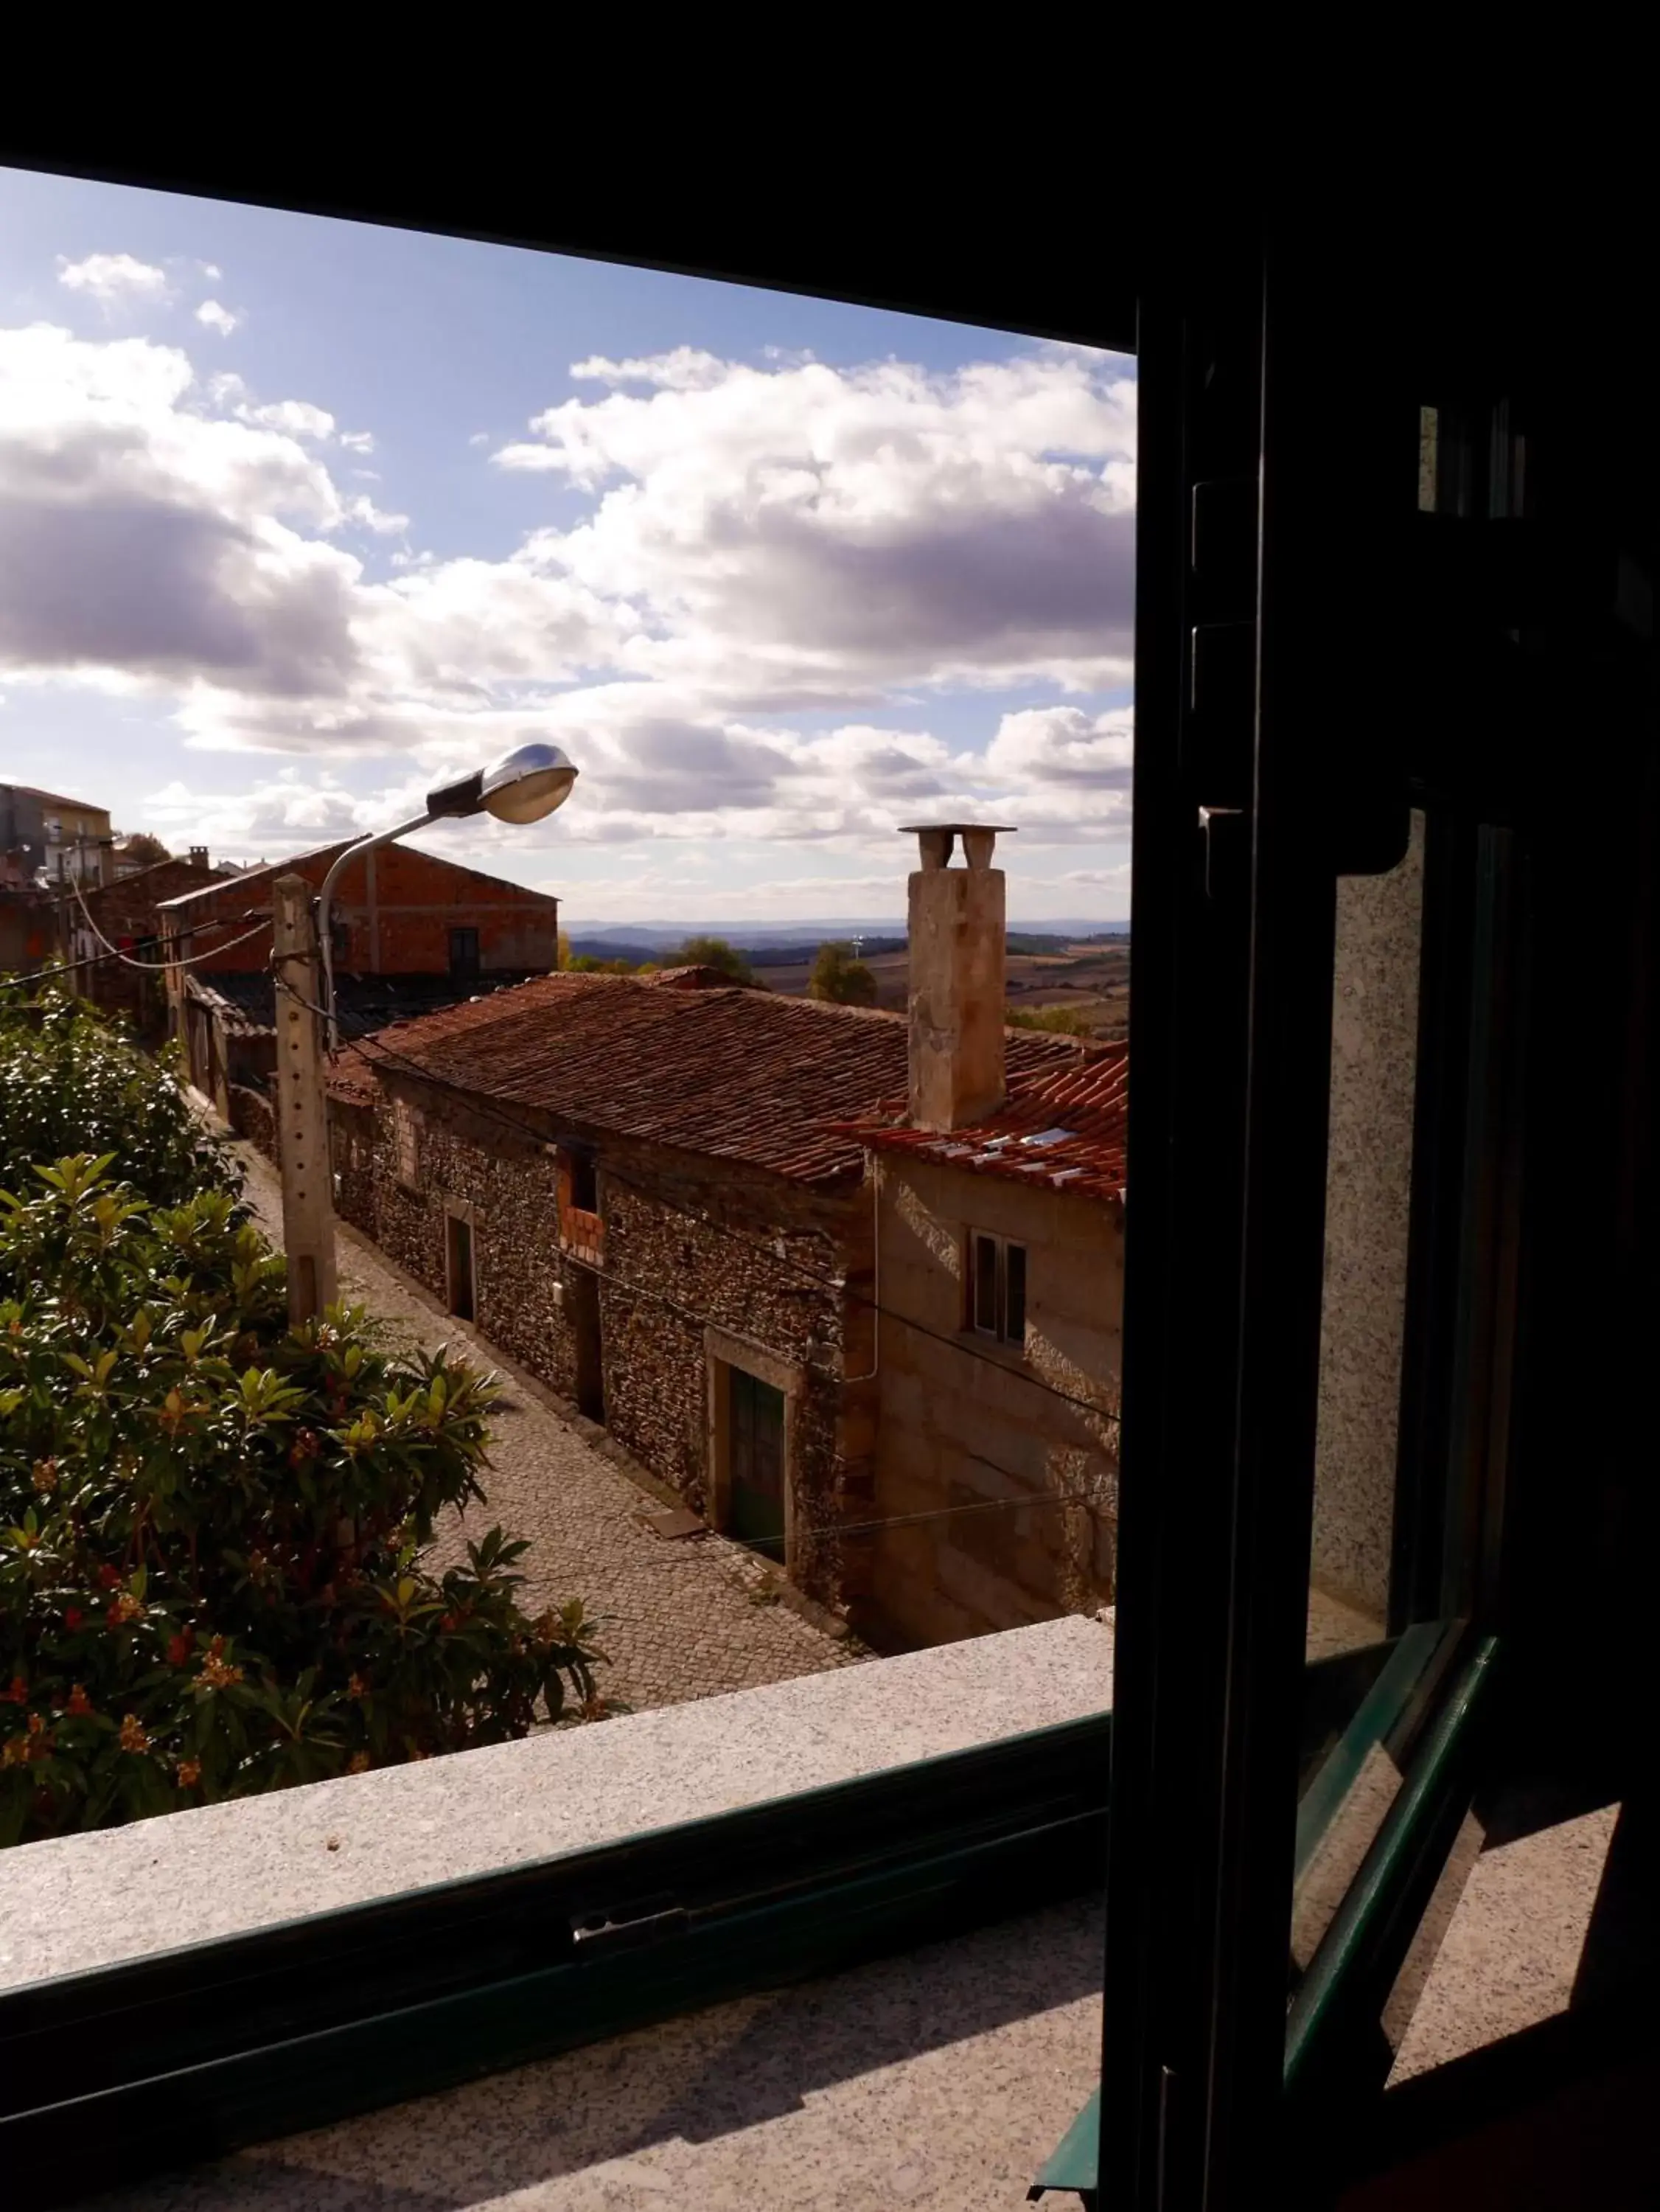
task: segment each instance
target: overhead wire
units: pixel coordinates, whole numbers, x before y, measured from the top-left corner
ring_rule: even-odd
[[[106,966],[118,961],[149,972],[164,973],[173,969],[191,969],[214,960],[270,927],[270,915],[256,916],[252,926],[234,938],[198,954],[157,963],[142,962],[112,945],[101,954],[75,959],[65,957],[55,965],[18,975],[0,974],[0,990],[42,981],[61,982],[80,969]],[[248,919],[245,914],[221,921],[208,921],[195,927],[215,929],[230,927],[233,921]],[[109,940],[93,926],[100,942],[109,946]]]

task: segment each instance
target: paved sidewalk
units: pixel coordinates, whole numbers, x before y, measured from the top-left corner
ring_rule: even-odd
[[[577,1595],[603,1622],[600,1641],[612,1662],[599,1672],[602,1695],[635,1709],[658,1706],[853,1663],[865,1654],[857,1644],[832,1635],[781,1599],[776,1570],[712,1532],[682,1540],[659,1539],[644,1523],[662,1505],[645,1474],[630,1474],[621,1449],[466,1325],[446,1312],[424,1288],[355,1231],[342,1225],[336,1243],[342,1295],[363,1304],[409,1344],[463,1344],[478,1364],[495,1370],[503,1383],[485,1483],[488,1504],[448,1518],[432,1553],[439,1564],[463,1556],[464,1540],[500,1521],[510,1535],[531,1540],[520,1569],[530,1577],[521,1600],[530,1613]],[[281,1245],[280,1188],[275,1170],[250,1145],[232,1146],[247,1176],[245,1196],[263,1230]]]

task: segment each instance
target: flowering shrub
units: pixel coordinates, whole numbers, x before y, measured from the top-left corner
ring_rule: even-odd
[[[557,1719],[571,1698],[592,1710],[597,1651],[579,1601],[532,1621],[518,1607],[519,1544],[494,1529],[468,1548],[467,1565],[435,1575],[421,1559],[441,1510],[481,1501],[490,1379],[442,1356],[405,1360],[381,1349],[361,1310],[334,1308],[322,1322],[288,1328],[283,1261],[241,1216],[222,1176],[176,1204],[141,1194],[109,1152],[26,1168],[0,1157],[14,1188],[0,1194],[0,1844],[523,1735],[539,1711]],[[149,1133],[155,1159],[186,1159],[188,1133],[167,1134],[165,1100]]]

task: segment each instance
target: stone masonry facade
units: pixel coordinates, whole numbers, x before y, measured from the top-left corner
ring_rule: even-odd
[[[788,1573],[807,1595],[857,1617],[868,1579],[868,1546],[844,1559],[839,1525],[869,1517],[874,1484],[875,1381],[848,1381],[870,1367],[869,1201],[858,1192],[811,1191],[745,1166],[615,1136],[566,1132],[535,1109],[480,1108],[409,1075],[382,1073],[377,1092],[331,1101],[338,1210],[419,1280],[445,1297],[453,1263],[452,1221],[464,1221],[470,1243],[475,1326],[552,1389],[602,1419],[620,1443],[712,1525],[724,1525],[718,1477],[719,1370],[732,1365],[779,1383],[788,1397]],[[576,1145],[592,1164],[597,1223],[569,1206],[568,1161]],[[597,1354],[598,1390],[587,1368]]]

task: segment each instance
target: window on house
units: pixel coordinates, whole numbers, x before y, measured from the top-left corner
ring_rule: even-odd
[[[569,1204],[573,1209],[592,1213],[598,1212],[596,1159],[593,1153],[573,1150],[567,1152]]]
[[[1021,1346],[1025,1339],[1027,1288],[1027,1248],[988,1232],[970,1231],[968,1279],[970,1297],[969,1325],[976,1333]]]
[[[479,931],[475,927],[456,927],[449,931],[449,967],[451,976],[457,978],[476,977],[480,973],[480,954]]]
[[[449,1310],[457,1317],[470,1322],[476,1316],[476,1262],[472,1226],[465,1218],[451,1214],[446,1223],[446,1273]]]

